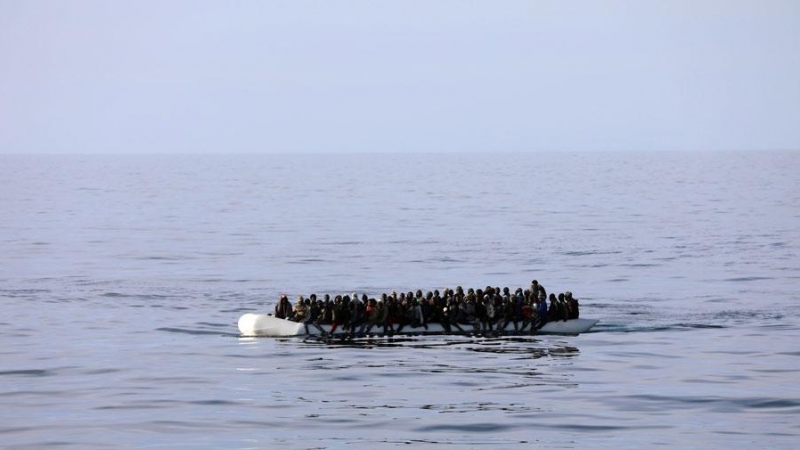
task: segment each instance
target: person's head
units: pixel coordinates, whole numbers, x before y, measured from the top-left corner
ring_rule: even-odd
[[[283,303],[284,303],[288,301],[288,298],[286,294],[281,294],[280,297],[279,301]]]

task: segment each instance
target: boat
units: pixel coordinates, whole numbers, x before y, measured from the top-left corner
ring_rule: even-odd
[[[238,327],[243,337],[283,337],[320,336],[322,333],[312,325],[308,325],[308,333],[303,323],[277,318],[270,314],[245,313],[238,321]],[[564,321],[550,321],[534,333],[538,334],[575,335],[586,332],[598,323],[597,319],[578,318]],[[404,327],[400,333],[396,331],[391,335],[428,335],[447,334],[440,323],[429,323],[426,327],[422,326],[412,327],[408,325]],[[453,328],[449,334],[476,334],[471,325],[461,325],[463,332]],[[383,327],[377,326],[365,334],[371,336],[383,336]],[[513,326],[509,325],[505,332],[500,334],[514,334]],[[341,336],[349,334],[339,328],[334,335]],[[330,330],[330,325],[319,325],[327,334]]]

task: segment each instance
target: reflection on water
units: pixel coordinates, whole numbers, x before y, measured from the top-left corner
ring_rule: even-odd
[[[523,355],[535,359],[547,356],[562,357],[576,356],[579,352],[579,348],[569,345],[552,345],[544,346],[542,342],[536,338],[516,337],[476,338],[467,337],[461,338],[429,336],[425,337],[372,337],[345,339],[341,338],[323,338],[311,337],[287,339],[287,341],[294,340],[309,346],[321,346],[331,349],[346,347],[363,349],[382,348],[398,348],[439,350],[445,348],[456,348],[472,352]]]

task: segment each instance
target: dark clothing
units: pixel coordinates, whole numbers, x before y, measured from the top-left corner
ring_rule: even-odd
[[[540,328],[547,323],[548,319],[548,312],[547,305],[545,301],[540,301],[537,307],[537,313],[539,321],[538,328]]]
[[[569,311],[568,318],[571,319],[578,319],[579,317],[579,304],[577,299],[571,298],[567,300],[567,304]]]
[[[551,301],[547,317],[549,322],[550,321],[556,321],[560,319],[560,315],[557,301]]]
[[[291,319],[293,315],[293,308],[291,304],[288,300],[283,301],[279,301],[275,308],[275,314],[274,314],[276,318],[285,319]]]

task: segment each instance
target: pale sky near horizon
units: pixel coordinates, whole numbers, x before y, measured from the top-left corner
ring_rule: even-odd
[[[800,149],[800,1],[204,1],[0,0],[0,153],[230,153],[607,150],[729,150]]]

